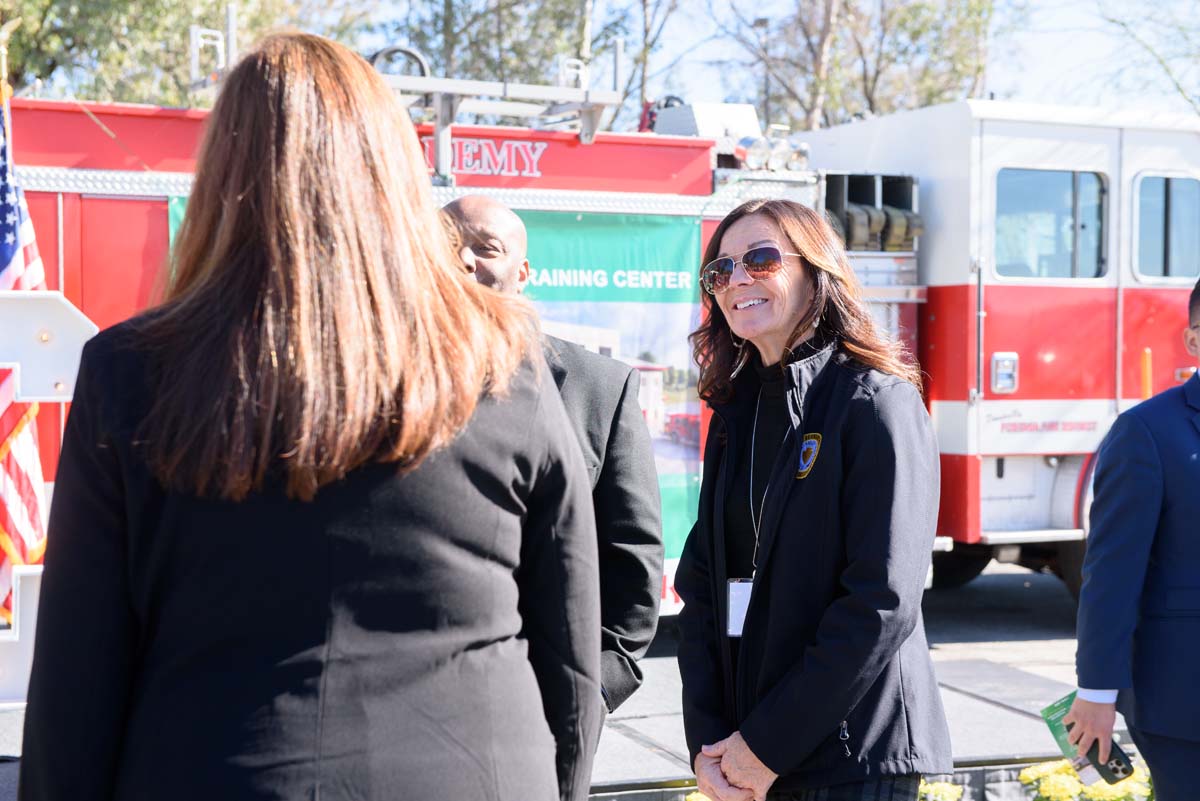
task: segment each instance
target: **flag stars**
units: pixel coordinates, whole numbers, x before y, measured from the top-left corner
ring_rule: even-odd
[[[6,245],[13,245],[15,242],[15,236],[11,231],[5,235],[5,241]]]
[[[18,220],[18,216],[15,212],[11,212],[6,215],[6,222],[11,225],[12,224],[16,224]]]

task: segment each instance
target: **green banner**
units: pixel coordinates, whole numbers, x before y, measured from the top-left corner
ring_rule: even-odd
[[[699,218],[657,215],[607,214],[517,211],[529,229],[529,256],[531,271],[527,294],[536,301],[643,302],[698,303],[698,294],[696,261],[699,257],[701,229]]]
[[[527,225],[531,274],[525,293],[535,301],[545,331],[631,365],[640,373],[639,403],[653,442],[663,508],[663,533],[667,560],[677,559],[695,519],[700,484],[699,453],[700,403],[696,394],[697,375],[686,337],[699,323],[699,291],[695,279],[700,252],[700,219],[693,217],[650,215],[517,211]]]
[[[662,509],[664,549],[666,558],[677,559],[681,555],[684,543],[696,519],[699,498],[700,482],[699,472],[692,471],[683,473],[660,473],[659,478]]]

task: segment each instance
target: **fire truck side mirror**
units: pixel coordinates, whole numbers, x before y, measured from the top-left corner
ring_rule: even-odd
[[[33,290],[29,291],[0,291],[0,319],[4,320],[5,335],[0,338],[0,364],[17,366],[17,401],[63,402],[71,400],[83,344],[98,332],[99,328],[58,291]]]

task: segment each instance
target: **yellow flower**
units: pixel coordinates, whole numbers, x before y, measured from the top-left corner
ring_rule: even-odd
[[[919,801],[960,801],[964,792],[962,787],[946,782],[937,782],[929,783],[922,779],[920,784],[918,796]]]
[[[1128,801],[1128,786],[1122,787],[1123,783],[1111,785],[1104,781],[1100,781],[1083,788],[1081,797],[1087,801]]]
[[[1030,766],[1022,770],[1019,775],[1020,782],[1027,785],[1032,784],[1049,775],[1073,775],[1074,771],[1068,759],[1041,763]]]
[[[1143,767],[1135,763],[1133,773],[1125,779],[1111,786],[1105,782],[1098,782],[1092,785],[1084,787],[1081,798],[1085,801],[1139,801],[1146,798],[1150,795],[1150,789],[1148,785],[1149,775]]]
[[[1081,784],[1078,779],[1070,775],[1056,773],[1043,777],[1038,783],[1038,798],[1047,801],[1077,801],[1082,788]]]

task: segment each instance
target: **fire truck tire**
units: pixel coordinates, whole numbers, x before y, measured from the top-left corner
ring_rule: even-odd
[[[970,551],[956,549],[948,552],[933,553],[933,571],[932,588],[937,589],[951,589],[963,586],[981,574],[993,558],[990,550]]]
[[[1086,552],[1087,533],[1090,529],[1090,511],[1093,494],[1093,478],[1096,459],[1094,454],[1087,459],[1080,478],[1077,505],[1077,518],[1079,527],[1084,531],[1084,539],[1075,541],[1058,543],[1056,572],[1066,585],[1073,598],[1078,601],[1082,584],[1082,568]]]

